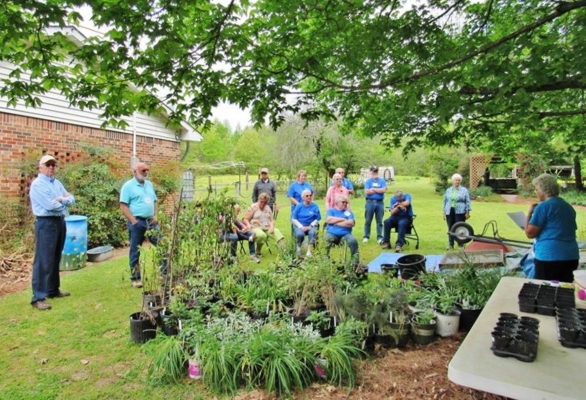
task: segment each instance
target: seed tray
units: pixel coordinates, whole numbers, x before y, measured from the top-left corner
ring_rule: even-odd
[[[539,320],[531,317],[523,317],[519,318],[516,314],[506,313],[501,313],[499,318],[492,333],[492,345],[491,350],[497,357],[512,357],[524,362],[531,362],[535,360],[537,353],[539,330]]]
[[[556,316],[556,323],[558,335],[558,339],[562,346],[570,348],[586,348],[586,310],[571,308],[566,308],[564,309],[558,309]],[[569,338],[563,336],[569,336]]]
[[[568,288],[557,287],[546,285],[540,285],[532,283],[525,283],[518,294],[519,308],[521,312],[534,313],[550,316],[554,316],[556,307],[570,308],[575,307],[575,297],[572,289]]]
[[[498,350],[493,346],[492,345],[491,350],[493,354],[499,357],[511,357],[515,358],[520,361],[527,362],[532,362],[534,361],[536,357],[536,353],[531,353],[527,355],[522,355],[522,354]]]

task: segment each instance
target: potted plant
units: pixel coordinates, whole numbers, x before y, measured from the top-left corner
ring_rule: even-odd
[[[452,336],[458,332],[459,324],[460,312],[456,307],[457,293],[453,287],[449,285],[447,276],[438,274],[426,274],[429,275],[436,275],[435,282],[436,285],[426,288],[425,297],[429,304],[433,305],[436,312],[436,330],[437,334],[443,337]]]
[[[466,332],[470,330],[501,279],[502,275],[500,268],[486,268],[479,271],[470,265],[466,265],[464,268],[456,273],[453,284],[458,296],[457,303],[461,310],[459,330]]]
[[[436,323],[436,316],[432,309],[428,309],[421,311],[415,312],[412,317],[411,324],[412,337],[415,343],[423,345],[426,345],[430,343],[435,339]]]
[[[394,342],[393,344],[397,347],[404,347],[408,342],[411,325],[410,324],[410,313],[407,302],[407,292],[402,288],[396,288],[391,292],[389,302],[390,317],[389,318],[390,322],[389,324],[391,329],[390,332]]]
[[[318,331],[322,337],[328,337],[333,335],[335,331],[336,323],[336,318],[331,316],[327,310],[319,311],[312,310],[307,317],[305,321]]]

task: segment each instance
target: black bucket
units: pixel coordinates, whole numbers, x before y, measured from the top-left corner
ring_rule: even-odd
[[[426,272],[425,266],[426,260],[425,256],[416,254],[411,254],[400,257],[395,264],[399,267],[400,274],[402,278],[407,280],[414,279],[422,272]]]

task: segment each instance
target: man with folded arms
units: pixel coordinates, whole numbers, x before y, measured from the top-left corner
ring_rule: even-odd
[[[66,225],[65,220],[66,208],[74,204],[74,196],[68,193],[60,181],[55,178],[56,160],[53,156],[43,155],[39,162],[39,173],[31,185],[29,194],[32,211],[35,216],[35,254],[33,264],[32,287],[33,295],[31,303],[34,308],[41,310],[51,310],[51,305],[46,302],[46,298],[59,298],[69,296],[70,292],[60,291],[60,277],[59,272],[61,256],[65,242],[66,234]]]

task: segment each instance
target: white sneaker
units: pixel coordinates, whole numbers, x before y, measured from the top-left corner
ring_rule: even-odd
[[[380,246],[383,242],[383,239],[378,239],[378,241],[377,241]]]
[[[365,243],[366,243],[370,240],[367,238],[363,238],[362,242]]]
[[[311,258],[312,256],[312,254],[310,250],[307,250],[306,257],[307,258]]]
[[[250,258],[250,260],[258,264],[261,260],[255,255],[251,255]]]
[[[296,252],[297,256],[301,256],[302,252],[301,247],[297,246]]]

